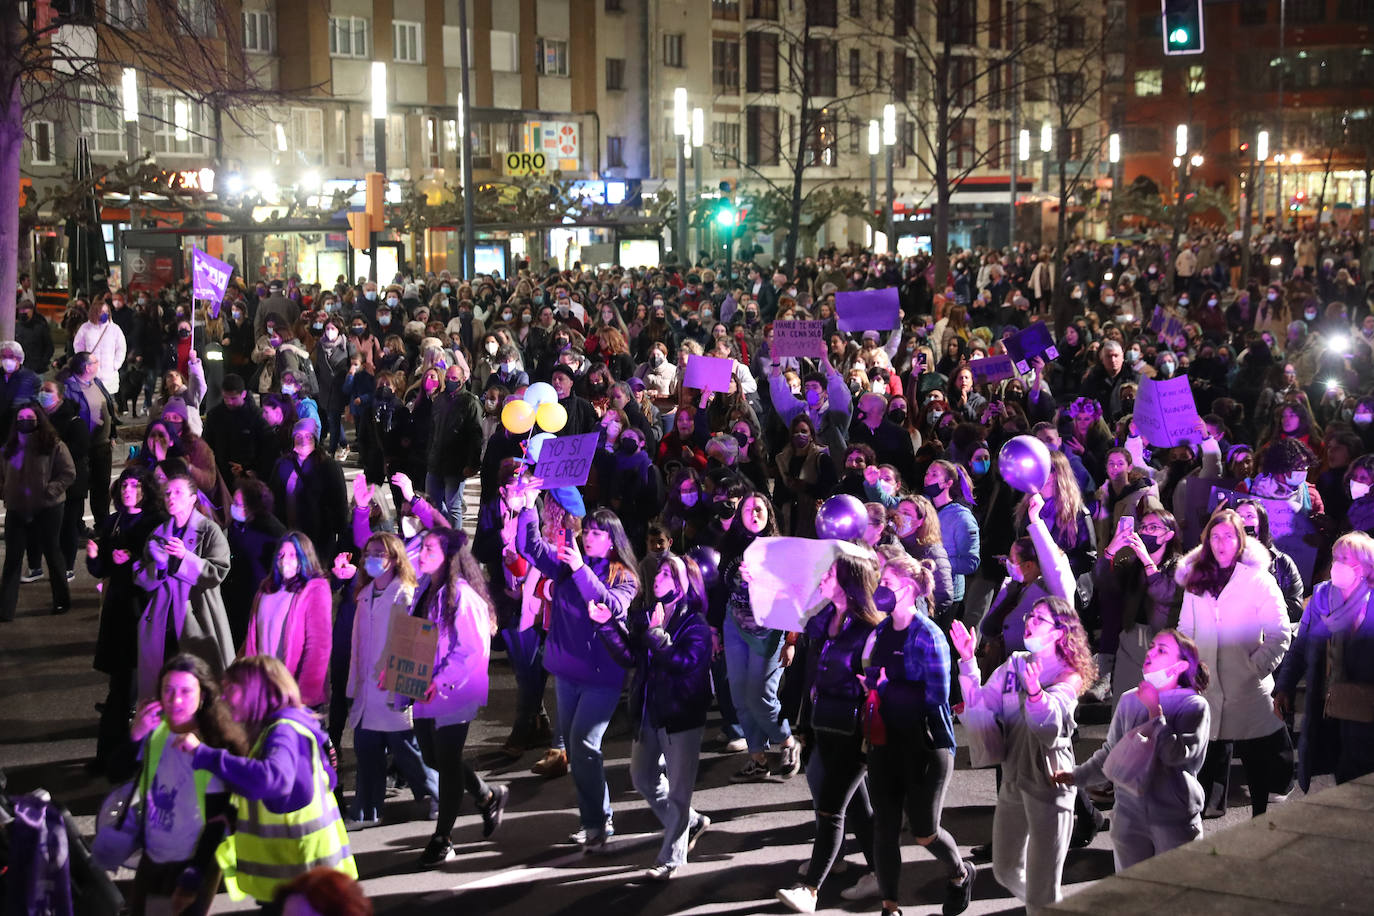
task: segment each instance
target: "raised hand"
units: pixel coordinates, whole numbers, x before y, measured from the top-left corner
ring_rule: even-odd
[[[403,472],[395,472],[391,478],[391,483],[399,489],[404,500],[408,501],[412,501],[414,497],[414,489],[413,484],[408,475]]]
[[[951,624],[951,639],[955,649],[962,661],[969,661],[974,657],[976,643],[973,635],[965,624],[961,621],[956,619]]]
[[[333,574],[338,578],[342,580],[351,580],[357,574],[357,567],[351,563],[351,557],[349,553],[344,552],[337,555],[334,561]]]
[[[1162,713],[1159,701],[1160,696],[1157,688],[1147,680],[1143,680],[1137,688],[1137,695],[1153,719]]]
[[[649,617],[649,626],[652,628],[662,628],[666,619],[666,612],[661,601],[655,603],[654,608]]]
[[[1043,664],[1031,658],[1021,667],[1019,673],[1023,691],[1028,695],[1038,695],[1042,690],[1040,682],[1040,677],[1043,671]]]
[[[584,563],[583,558],[577,545],[575,540],[570,540],[558,550],[558,557],[560,561],[567,565],[571,572],[575,572],[583,567]]]
[[[359,507],[366,507],[370,506],[375,490],[374,487],[368,484],[365,474],[360,474],[354,479],[353,486],[353,492],[355,505]]]
[[[1028,519],[1039,519],[1042,511],[1045,505],[1045,500],[1038,492],[1029,494],[1028,499]]]

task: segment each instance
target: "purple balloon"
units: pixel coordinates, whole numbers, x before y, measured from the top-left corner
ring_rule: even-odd
[[[827,539],[850,540],[862,537],[868,528],[868,514],[864,503],[854,496],[847,494],[840,494],[828,498],[818,510],[816,518],[816,530],[818,538]]]
[[[1039,492],[1050,477],[1051,458],[1047,446],[1036,437],[1029,435],[1020,435],[1003,444],[998,456],[998,468],[1003,479],[1012,487],[1026,494]]]
[[[720,555],[716,549],[708,546],[700,545],[688,551],[687,555],[697,563],[705,587],[709,589],[713,588],[719,583],[719,572],[718,568]]]

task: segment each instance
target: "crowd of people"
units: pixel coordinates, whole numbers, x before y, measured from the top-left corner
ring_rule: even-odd
[[[1240,757],[1253,813],[1324,773],[1343,781],[1374,770],[1374,403],[1374,286],[1365,286],[1355,236],[1279,233],[1266,241],[1279,263],[1242,289],[1228,238],[1198,235],[1173,254],[1158,245],[1076,243],[1069,252],[958,250],[942,279],[927,260],[827,250],[786,272],[522,266],[511,279],[406,273],[391,283],[236,282],[215,310],[190,301],[186,289],[78,297],[63,320],[67,352],[55,363],[52,324],[21,297],[17,339],[0,343],[0,480],[6,511],[0,621],[14,620],[21,586],[48,576],[54,614],[69,610],[78,551],[103,586],[95,666],[110,677],[91,771],[118,780],[138,771],[149,825],[134,900],[170,895],[185,912],[206,912],[220,880],[266,903],[292,875],[320,865],[355,875],[348,834],[381,823],[390,769],[432,825],[419,865],[432,868],[455,857],[451,834],[468,795],[489,837],[499,829],[510,793],[480,776],[464,756],[469,727],[487,704],[493,642],[503,647],[519,692],[505,755],[542,751],[534,771],[552,779],[570,773],[579,824],[570,838],[591,855],[606,850],[616,830],[601,741],[622,704],[634,725],[630,777],[665,830],[646,879],[671,880],[712,823],[691,801],[703,747],[741,755],[734,782],[767,782],[805,772],[816,810],[814,853],[778,899],[796,912],[814,911],[848,831],[868,871],[845,895],[899,913],[902,819],[946,872],[945,914],[968,907],[980,858],[1032,913],[1058,899],[1066,850],[1092,840],[1106,804],[1119,868],[1195,839],[1228,806],[1233,756]],[[867,523],[826,570],[804,624],[777,630],[758,613],[748,549],[763,537],[816,538],[826,502],[843,495],[863,502]],[[549,383],[566,418],[557,435],[598,435],[586,485],[544,488],[524,433],[510,431],[501,416],[534,383]],[[965,858],[940,818],[954,763],[957,719],[982,765],[998,764],[993,843]],[[1186,378],[1202,421],[1185,442],[1148,442],[1131,418],[1145,381]],[[439,636],[428,691],[408,698],[385,681],[388,634],[404,615],[430,620]],[[1066,301],[1074,317],[1052,330],[1055,346],[995,382],[978,365]],[[902,319],[892,328],[840,331],[836,294],[897,286]],[[1051,455],[1044,486],[1018,487],[998,461],[1002,446],[1029,435]],[[772,325],[789,318],[823,321],[823,357],[775,356]],[[1088,703],[1113,705],[1107,743],[1075,765],[1078,707]],[[734,361],[727,391],[687,388],[687,360],[701,354]],[[146,417],[141,441],[120,443],[119,425]],[[356,766],[351,794],[337,787],[339,756]]]

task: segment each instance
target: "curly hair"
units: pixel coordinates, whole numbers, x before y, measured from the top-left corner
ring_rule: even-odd
[[[1311,468],[1316,462],[1316,455],[1309,446],[1298,438],[1280,437],[1271,441],[1261,454],[1259,472],[1267,476],[1282,477],[1301,467]]]
[[[1070,603],[1054,596],[1047,596],[1036,601],[1034,606],[1043,605],[1048,609],[1056,628],[1063,630],[1064,635],[1055,648],[1057,657],[1079,676],[1078,694],[1082,695],[1097,678],[1097,667],[1089,643],[1088,637],[1079,617]]]
[[[188,673],[197,679],[200,691],[200,703],[196,712],[196,730],[200,739],[208,746],[225,749],[238,756],[246,756],[251,748],[245,728],[235,721],[227,705],[221,697],[219,683],[207,663],[199,657],[188,653],[179,653],[166,661],[158,676],[158,696],[161,697],[161,687],[168,674],[175,672]]]

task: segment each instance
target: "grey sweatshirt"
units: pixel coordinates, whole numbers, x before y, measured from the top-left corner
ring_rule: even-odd
[[[1210,733],[1210,711],[1205,699],[1192,688],[1174,688],[1160,693],[1161,717],[1152,721],[1136,689],[1122,695],[1113,717],[1105,743],[1088,759],[1074,769],[1075,784],[1088,785],[1102,780],[1102,768],[1113,746],[1135,728],[1148,722],[1144,733],[1153,735],[1155,746],[1155,769],[1145,794],[1142,798],[1121,790],[1116,793],[1117,811],[1134,816],[1147,823],[1172,824],[1187,823],[1200,814],[1204,804],[1204,792],[1196,777],[1203,763]]]

